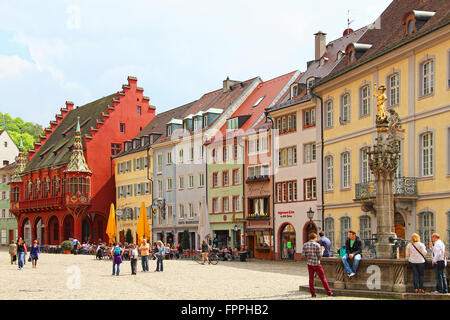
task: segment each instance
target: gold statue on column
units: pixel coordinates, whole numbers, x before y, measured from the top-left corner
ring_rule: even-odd
[[[374,84],[375,89],[374,92],[374,96],[376,97],[377,103],[377,123],[382,123],[387,121],[388,115],[386,111],[386,108],[385,103],[387,99],[386,94],[385,96],[386,87],[382,85],[378,88],[378,95],[377,92],[377,84]]]

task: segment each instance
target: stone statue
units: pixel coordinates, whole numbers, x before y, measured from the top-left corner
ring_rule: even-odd
[[[386,89],[385,86],[381,85],[378,89],[378,94],[376,93],[377,91],[377,86],[375,83],[374,88],[375,86],[374,95],[377,100],[377,123],[383,123],[387,121],[387,117],[388,117],[386,110],[385,103],[387,99],[386,95],[385,94]]]

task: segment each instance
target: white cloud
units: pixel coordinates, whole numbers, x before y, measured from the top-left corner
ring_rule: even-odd
[[[33,68],[33,64],[17,56],[0,56],[0,79],[4,79],[12,77],[18,77],[22,75],[24,71],[28,69]]]

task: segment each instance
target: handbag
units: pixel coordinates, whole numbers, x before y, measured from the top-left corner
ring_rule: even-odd
[[[424,255],[416,248],[414,244],[410,244],[416,249],[417,253],[418,251],[419,253],[424,259],[425,260],[424,264],[426,267],[426,259]]]
[[[31,262],[32,260],[31,254],[28,259],[28,262]]]

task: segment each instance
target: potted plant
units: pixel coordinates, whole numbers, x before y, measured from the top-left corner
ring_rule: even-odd
[[[70,254],[71,250],[73,249],[73,245],[71,241],[67,240],[66,240],[61,243],[61,248],[64,252],[66,254]]]

